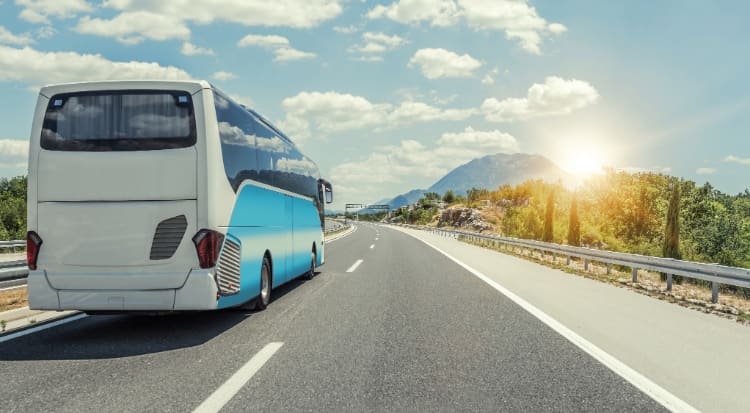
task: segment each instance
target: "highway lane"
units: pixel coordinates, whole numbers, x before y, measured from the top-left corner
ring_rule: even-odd
[[[275,299],[265,312],[228,311],[155,317],[141,316],[99,316],[87,318],[0,344],[0,398],[3,411],[191,411],[205,401],[244,365],[271,343],[278,343],[274,352],[231,396],[223,411],[273,410],[398,411],[512,410],[544,411],[660,411],[662,407],[496,291],[436,251],[396,230],[360,224],[356,232],[327,246],[326,264],[311,282],[298,281],[275,292]]]

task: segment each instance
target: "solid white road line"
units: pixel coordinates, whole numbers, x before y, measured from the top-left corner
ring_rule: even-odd
[[[345,272],[349,273],[354,272],[363,261],[362,259],[359,259]]]
[[[202,413],[217,412],[238,393],[241,389],[285,343],[279,342],[273,342],[268,344],[254,356],[192,412],[197,413]]]
[[[358,227],[356,225],[352,225],[350,231],[346,231],[336,235],[334,238],[330,239],[324,239],[324,244],[328,244],[336,241],[346,237],[352,234],[356,231]]]
[[[375,245],[373,244],[368,248],[373,249],[374,249]]]
[[[30,328],[26,329],[0,337],[0,344],[14,339],[20,337],[24,336],[71,322],[79,320],[88,316],[85,314],[77,314],[70,317],[62,319]]]
[[[26,283],[21,285],[14,286],[8,287],[0,288],[0,291],[6,291],[23,288],[27,287]]]
[[[499,284],[482,273],[457,259],[434,245],[406,231],[401,231],[422,242],[439,252],[477,277],[504,295],[595,359],[643,392],[668,410],[674,412],[699,412],[698,410],[641,374],[579,335],[519,296]]]

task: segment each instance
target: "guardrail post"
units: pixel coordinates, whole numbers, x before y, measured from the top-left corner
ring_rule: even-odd
[[[672,291],[672,289],[673,277],[671,273],[669,274],[667,274],[667,291]]]
[[[637,276],[638,278],[638,269],[634,267],[633,266],[632,273],[632,281],[633,283],[637,283],[638,281]]]
[[[607,263],[607,275],[611,275],[611,263]]]
[[[571,257],[570,256],[566,256],[566,265],[570,265],[571,259]]]
[[[589,264],[589,260],[588,259],[584,259],[584,271],[588,271]]]
[[[714,304],[718,302],[719,286],[719,283],[716,281],[712,281],[712,303],[714,303]]]

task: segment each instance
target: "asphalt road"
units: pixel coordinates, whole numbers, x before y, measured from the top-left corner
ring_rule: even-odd
[[[0,411],[192,411],[205,402],[226,412],[265,411],[660,411],[664,408],[531,315],[445,256],[407,235],[388,228],[360,225],[355,233],[327,245],[325,266],[311,282],[296,281],[274,292],[274,300],[265,312],[227,311],[161,316],[101,316],[89,317],[0,344]],[[221,391],[227,404],[211,404]],[[245,377],[229,380],[239,370]],[[264,364],[255,359],[265,354]]]

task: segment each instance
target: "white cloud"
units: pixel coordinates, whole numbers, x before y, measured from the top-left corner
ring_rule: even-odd
[[[276,35],[247,35],[237,42],[237,47],[247,47],[254,46],[263,48],[272,51],[275,56],[274,61],[280,62],[314,58],[317,54],[302,51],[292,48],[288,39],[284,37]]]
[[[406,43],[406,40],[396,35],[388,35],[384,33],[374,32],[365,32],[362,37],[365,41],[369,42],[378,43],[386,46],[390,48],[394,48]]]
[[[197,46],[189,42],[184,42],[180,50],[181,54],[188,56],[201,55],[214,55],[214,51],[209,48],[205,48]]]
[[[526,0],[398,0],[387,6],[379,5],[370,10],[367,15],[370,19],[387,18],[405,24],[428,22],[434,26],[453,26],[463,19],[469,27],[481,31],[503,31],[508,39],[518,41],[522,48],[530,53],[539,54],[543,36],[552,35],[558,35],[568,30],[565,26],[559,23],[549,23],[543,18],[539,16],[535,8],[530,6]]]
[[[702,167],[696,169],[696,174],[701,175],[708,175],[712,174],[716,172],[716,168]]]
[[[280,124],[282,129],[287,131],[298,140],[303,140],[310,137],[310,128],[313,123],[318,130],[324,133],[336,132],[373,126],[383,122],[385,113],[390,109],[390,105],[375,105],[363,97],[329,91],[331,92],[300,92],[297,96],[285,98],[282,102],[282,106],[286,113],[286,118]]]
[[[595,88],[585,81],[573,79],[568,80],[552,76],[546,78],[544,84],[535,84],[530,87],[525,98],[507,98],[503,100],[488,98],[481,104],[481,109],[488,121],[499,122],[505,122],[528,119],[540,116],[566,114],[596,102],[599,96]]]
[[[335,166],[331,171],[331,179],[340,198],[366,200],[393,194],[383,192],[389,185],[408,184],[412,187],[429,184],[454,168],[472,159],[491,153],[514,153],[519,151],[519,144],[513,136],[499,131],[477,131],[469,127],[458,133],[444,133],[431,148],[415,140],[403,140],[397,145],[384,146],[372,152],[369,156]]]
[[[42,26],[37,30],[36,34],[38,38],[43,39],[47,39],[53,37],[56,33],[57,35],[57,30],[55,29],[51,26]]]
[[[750,165],[750,158],[743,158],[732,155],[728,155],[724,160],[724,162],[730,162],[742,164]]]
[[[93,7],[85,0],[16,0],[15,4],[24,8],[18,16],[22,19],[32,23],[39,23],[50,24],[50,17],[65,19],[75,17],[76,14],[89,12],[93,11]]]
[[[437,26],[442,27],[451,26],[457,23],[460,15],[458,7],[455,1],[451,0],[401,0],[395,2],[388,6],[377,5],[366,14],[370,19],[387,18],[405,24],[425,21],[429,21],[432,26]]]
[[[317,55],[314,53],[301,51],[296,49],[290,48],[279,48],[274,50],[275,57],[273,61],[281,62],[298,60],[315,58]]]
[[[233,79],[237,77],[235,74],[229,72],[223,71],[218,71],[213,74],[212,73],[212,78],[221,81]]]
[[[247,26],[277,26],[299,28],[312,28],[339,15],[342,11],[341,0],[277,0],[273,1],[261,0],[175,0],[163,1],[141,0],[107,0],[102,5],[125,12],[142,11],[147,11],[183,21],[187,21],[199,24],[207,24],[217,21],[221,21],[241,24]]]
[[[322,135],[331,133],[364,128],[373,128],[379,131],[400,125],[441,120],[464,120],[478,112],[474,109],[441,109],[421,102],[406,101],[397,106],[386,103],[375,104],[360,96],[329,91],[330,92],[302,92],[295,96],[286,98],[281,102],[287,116],[279,125],[299,142],[311,137],[313,128]]]
[[[438,144],[443,146],[476,148],[483,150],[487,153],[515,153],[520,151],[517,140],[511,135],[498,130],[486,131],[479,131],[475,130],[471,127],[467,127],[463,132],[457,133],[446,133],[438,140]]]
[[[425,48],[417,51],[409,62],[409,67],[419,66],[424,76],[429,79],[435,79],[444,77],[448,78],[453,77],[469,77],[473,76],[475,71],[481,67],[482,63],[467,54],[459,55],[453,52],[439,48]]]
[[[4,26],[0,26],[0,44],[9,44],[23,46],[29,45],[35,42],[28,33],[17,35],[14,34],[8,30]]]
[[[109,20],[85,16],[79,20],[75,30],[80,33],[114,38],[119,42],[126,44],[137,44],[146,39],[161,41],[173,39],[187,40],[190,35],[190,30],[182,21],[175,17],[145,11],[124,12]]]
[[[287,38],[281,36],[275,35],[247,35],[238,41],[237,45],[238,47],[257,46],[267,48],[272,48],[289,47],[290,44]]]
[[[453,121],[457,121],[464,120],[476,114],[476,109],[442,109],[420,102],[408,101],[402,103],[387,115],[388,125],[398,125],[422,122],[428,122],[440,120]]]
[[[362,56],[355,58],[355,60],[365,62],[379,62],[384,60],[385,59],[381,56],[377,55],[373,56]]]
[[[376,32],[367,32],[362,35],[362,38],[365,44],[354,45],[347,50],[352,53],[360,53],[365,55],[360,57],[356,60],[365,61],[379,61],[383,60],[380,54],[408,43],[404,38],[396,35],[388,35],[384,33]]]
[[[494,76],[496,76],[499,72],[499,68],[495,68],[491,70],[482,78],[481,83],[487,85],[493,85],[495,82]]]
[[[349,25],[351,26],[335,26],[334,25],[333,30],[339,33],[347,34],[351,34],[356,32],[359,31],[359,27],[358,27],[354,25]]]
[[[9,167],[14,168],[26,166],[28,157],[28,141],[22,140],[0,139],[0,167]]]
[[[103,80],[156,79],[176,80],[192,78],[189,74],[182,70],[173,66],[162,66],[157,63],[136,61],[124,62],[115,62],[107,59],[98,54],[81,54],[74,52],[43,52],[27,47],[20,49],[0,45],[0,81],[20,81],[36,86],[44,84],[80,81]]]

